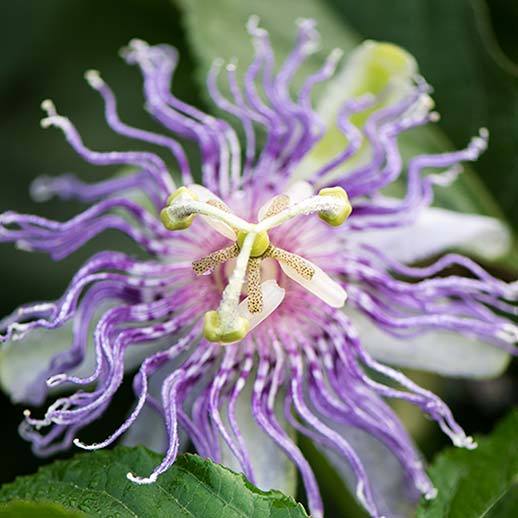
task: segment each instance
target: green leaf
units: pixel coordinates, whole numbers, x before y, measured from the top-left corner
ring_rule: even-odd
[[[70,510],[56,503],[43,502],[33,502],[22,500],[13,500],[8,503],[0,505],[0,518],[27,518],[31,517],[36,518],[80,518],[85,516],[84,513]]]
[[[494,510],[496,516],[507,516],[502,513],[516,501],[516,491],[518,483],[518,445],[516,438],[518,431],[518,410],[515,410],[496,428],[492,434],[477,441],[479,445],[476,450],[449,449],[439,455],[430,469],[430,475],[438,491],[436,500],[421,503],[417,513],[418,518],[476,518],[487,516]]]
[[[148,474],[160,460],[160,455],[140,447],[136,448],[119,447],[109,451],[100,451],[79,455],[70,460],[56,462],[42,468],[34,475],[19,478],[14,482],[0,488],[0,504],[15,499],[56,502],[70,509],[81,511],[91,516],[107,517],[105,516],[152,518],[159,516],[218,518],[244,518],[252,516],[259,518],[307,517],[303,507],[277,491],[263,492],[245,480],[243,476],[195,455],[186,454],[179,457],[171,468],[152,485],[137,485],[126,478],[127,473]]]

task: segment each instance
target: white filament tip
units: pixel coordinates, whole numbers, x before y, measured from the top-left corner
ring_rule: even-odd
[[[102,87],[104,84],[104,82],[100,75],[100,72],[92,69],[85,72],[84,76],[86,80],[92,88],[96,89]]]
[[[46,176],[40,176],[33,181],[30,186],[30,195],[33,200],[37,202],[42,202],[47,201],[52,198],[53,194],[53,190],[49,187],[50,178]]]
[[[49,377],[46,381],[47,386],[50,387],[56,386],[60,384],[66,380],[67,376],[66,374],[62,373]]]
[[[149,44],[144,40],[137,38],[132,38],[129,43],[129,47],[131,47],[137,49],[141,49],[148,48]]]
[[[95,443],[91,444],[86,444],[82,442],[78,437],[73,440],[73,444],[77,447],[86,450],[90,451],[98,449],[101,447],[100,445]]]
[[[478,445],[473,439],[471,436],[459,435],[457,435],[452,437],[452,441],[455,446],[460,447],[471,450],[475,449],[479,446]]]
[[[16,241],[15,246],[18,250],[28,252],[32,252],[35,250],[34,249],[30,243],[24,240],[20,240]],[[16,336],[13,336],[14,341],[20,338]]]
[[[238,61],[237,58],[233,57],[230,62],[226,65],[226,70],[229,72],[235,72],[237,68]]]
[[[424,495],[424,498],[427,500],[432,500],[436,498],[438,494],[438,490],[434,487],[431,488],[431,489],[427,491]]]
[[[251,15],[250,15],[246,24],[246,27],[249,32],[253,32],[253,31],[257,30],[260,22],[260,18],[257,14],[253,14]]]
[[[129,480],[135,483],[143,485],[146,484],[151,484],[157,481],[157,476],[153,474],[149,477],[139,477],[130,472],[128,472],[126,476],[127,476],[128,480]]]
[[[48,99],[46,99],[41,102],[41,108],[47,113],[49,117],[57,115],[57,111],[56,110],[55,105],[52,100]]]

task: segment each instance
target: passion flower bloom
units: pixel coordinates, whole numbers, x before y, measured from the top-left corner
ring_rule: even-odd
[[[85,77],[103,99],[108,125],[122,136],[163,147],[175,159],[172,167],[152,152],[102,152],[89,150],[70,120],[58,114],[52,102],[45,100],[43,126],[61,128],[69,144],[88,164],[131,166],[133,171],[96,184],[87,184],[72,176],[39,179],[32,188],[36,198],[76,198],[93,205],[66,223],[10,212],[1,215],[0,239],[29,251],[44,252],[59,261],[106,229],[119,229],[143,249],[141,258],[106,250],[92,257],[77,273],[60,300],[23,306],[3,321],[3,345],[0,372],[2,384],[14,400],[41,405],[48,393],[62,392],[40,420],[27,411],[20,431],[38,454],[47,455],[75,445],[88,450],[106,447],[129,431],[129,440],[164,449],[163,461],[150,473],[127,474],[138,484],[152,483],[171,466],[187,437],[199,454],[241,471],[258,486],[293,492],[295,466],[304,484],[312,516],[324,515],[315,473],[296,443],[295,432],[307,436],[331,460],[371,516],[402,516],[406,500],[436,495],[415,445],[387,401],[400,399],[418,407],[460,447],[475,448],[442,400],[388,364],[411,366],[459,376],[492,377],[504,369],[517,339],[517,328],[504,314],[514,312],[517,288],[493,277],[468,258],[452,253],[427,266],[409,266],[414,261],[459,246],[490,256],[504,251],[508,235],[499,222],[483,216],[457,214],[431,207],[434,185],[448,185],[459,172],[458,162],[476,160],[488,143],[485,129],[462,151],[412,157],[405,166],[396,141],[402,132],[436,119],[426,82],[418,77],[413,59],[398,47],[370,42],[361,46],[325,91],[320,108],[312,108],[313,88],[332,77],[340,54],[333,51],[320,70],[306,78],[295,99],[290,93],[294,75],[316,46],[314,22],[301,21],[295,48],[276,72],[267,33],[252,19],[249,25],[256,57],[240,79],[233,64],[226,68],[231,95],[225,97],[218,88],[219,61],[209,73],[208,91],[219,108],[239,121],[245,148],[231,124],[183,102],[171,94],[170,83],[178,60],[174,48],[133,40],[123,54],[127,62],[141,68],[147,111],[168,131],[167,136],[131,127],[120,120],[113,92],[94,70]],[[138,368],[133,383],[137,403],[128,418],[103,442],[87,445],[78,438],[81,429],[107,412],[127,370]],[[190,140],[199,145],[202,169],[193,171],[180,141]],[[407,189],[401,198],[389,197],[383,189],[397,181]],[[466,276],[436,276],[452,265],[465,270]],[[382,84],[369,95],[369,80]]]

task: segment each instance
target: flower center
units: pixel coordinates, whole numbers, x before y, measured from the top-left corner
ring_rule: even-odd
[[[204,336],[209,341],[227,344],[241,340],[280,305],[284,297],[285,290],[279,287],[274,279],[261,282],[262,261],[267,258],[276,260],[285,274],[332,307],[342,307],[346,299],[345,290],[317,266],[301,256],[277,247],[270,240],[268,231],[289,221],[298,216],[317,213],[321,219],[331,226],[340,226],[352,211],[346,192],[340,187],[322,189],[318,195],[296,201],[286,194],[275,196],[259,212],[258,223],[250,223],[233,214],[227,205],[203,187],[194,185],[187,188],[183,186],[168,198],[168,205],[161,211],[161,218],[165,227],[171,230],[182,230],[190,227],[196,215],[216,231],[233,241],[231,245],[215,251],[193,262],[193,270],[198,275],[209,275],[222,263],[235,259],[235,264],[223,291],[218,309],[206,313],[204,320]],[[247,297],[241,300],[245,280],[247,285]]]
[[[260,257],[266,252],[270,245],[270,240],[267,232],[263,231],[256,234],[256,235],[252,245],[250,256],[254,258]],[[244,241],[248,234],[248,232],[244,231],[238,231],[237,236],[237,244],[240,250],[242,249]]]

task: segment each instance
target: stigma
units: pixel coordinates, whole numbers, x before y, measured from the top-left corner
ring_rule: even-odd
[[[340,308],[345,304],[347,294],[343,287],[320,268],[305,258],[277,246],[270,241],[269,231],[279,226],[288,224],[297,217],[315,214],[328,225],[335,227],[342,225],[353,211],[346,192],[342,187],[325,188],[314,196],[311,186],[304,182],[297,182],[285,193],[273,197],[259,210],[256,223],[251,223],[234,214],[224,202],[204,187],[197,185],[182,187],[169,196],[166,207],[161,211],[161,220],[166,228],[173,231],[184,230],[190,227],[196,216],[216,232],[230,240],[231,244],[193,261],[192,265],[195,275],[210,275],[219,267],[226,263],[233,265],[218,308],[207,312],[204,317],[203,334],[206,340],[224,345],[238,342],[276,310],[284,299],[285,291],[274,279],[262,280],[262,262],[266,259],[274,260],[286,276],[297,283],[331,307]]]

